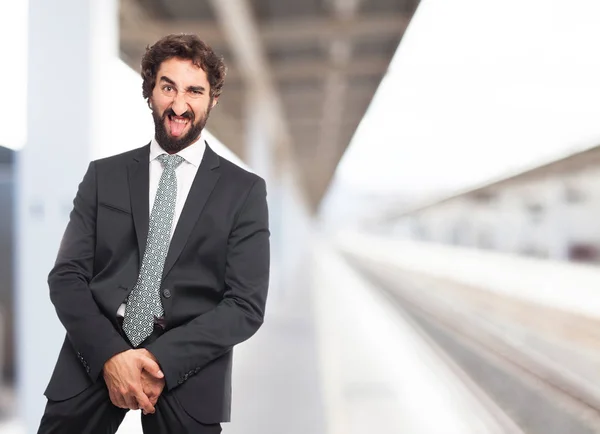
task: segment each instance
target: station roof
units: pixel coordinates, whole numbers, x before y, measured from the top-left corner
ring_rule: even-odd
[[[306,198],[315,211],[330,183],[336,168],[386,71],[406,28],[420,0],[135,0],[120,0],[120,50],[122,59],[138,72],[146,47],[165,35],[172,33],[195,33],[224,57],[229,70],[218,108],[212,112],[209,127],[212,133],[245,161],[244,138],[247,133],[246,119],[253,100],[248,98],[248,88],[261,89],[260,94],[271,101],[277,130],[282,143],[281,151],[296,162]]]

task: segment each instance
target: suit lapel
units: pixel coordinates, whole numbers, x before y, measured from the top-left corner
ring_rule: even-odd
[[[138,245],[140,266],[145,249],[148,234],[149,218],[149,144],[140,149],[128,166],[128,172],[130,195],[131,206]]]
[[[171,269],[179,257],[202,211],[220,176],[219,167],[219,156],[206,144],[205,152],[201,163],[199,167],[178,222],[170,244],[163,271],[163,279]]]

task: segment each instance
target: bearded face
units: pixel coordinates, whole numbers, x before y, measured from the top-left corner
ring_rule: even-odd
[[[197,140],[206,124],[210,111],[217,101],[210,96],[210,86],[205,71],[190,60],[177,58],[172,58],[162,62],[157,73],[156,83],[151,96],[149,100],[155,126],[155,136],[157,141],[164,150],[170,154],[177,153]]]

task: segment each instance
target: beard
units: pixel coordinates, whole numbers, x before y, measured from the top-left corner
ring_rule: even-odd
[[[161,116],[153,109],[152,114],[155,126],[155,137],[160,146],[169,154],[174,154],[182,150],[187,147],[198,139],[207,122],[210,110],[207,107],[205,114],[196,121],[193,111],[188,111],[180,116],[188,119],[190,123],[190,128],[188,132],[182,136],[175,138],[168,133],[166,125],[166,121],[169,116],[176,116],[173,110],[170,108],[165,110]]]

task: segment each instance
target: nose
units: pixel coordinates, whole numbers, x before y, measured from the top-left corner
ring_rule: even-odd
[[[176,93],[178,94],[174,97],[172,108],[176,115],[179,116],[183,115],[188,109],[187,104],[185,100],[184,95],[180,93]]]

